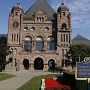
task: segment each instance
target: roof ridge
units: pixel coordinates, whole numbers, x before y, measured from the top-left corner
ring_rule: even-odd
[[[46,0],[38,0],[25,12],[24,17],[24,19],[32,19],[32,17],[34,14],[34,12],[37,12],[40,8],[45,14],[46,12],[46,14],[48,18],[48,21],[50,19],[51,20],[56,18],[57,17],[53,15],[56,14],[55,10],[52,8]]]
[[[33,7],[36,2],[25,12],[24,16],[25,15],[26,15],[29,10]]]

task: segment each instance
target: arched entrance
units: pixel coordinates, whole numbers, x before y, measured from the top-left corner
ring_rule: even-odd
[[[52,59],[48,61],[49,70],[54,70],[55,68],[55,61]]]
[[[44,64],[43,59],[40,58],[36,58],[34,62],[34,69],[37,70],[43,70],[44,67],[43,62]]]
[[[29,69],[29,60],[28,59],[24,59],[23,61],[24,69]]]

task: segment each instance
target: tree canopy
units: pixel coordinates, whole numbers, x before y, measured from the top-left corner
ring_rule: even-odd
[[[0,45],[0,66],[3,65],[7,64],[6,63],[6,56],[12,52],[8,49],[11,47],[4,45]]]
[[[78,45],[74,45],[70,46],[69,53],[68,51],[67,57],[69,58],[68,54],[69,54],[72,60],[72,62],[76,62],[74,63],[79,62],[79,58],[81,62],[82,61],[83,61],[85,57],[90,57],[90,46],[83,44],[76,44]]]

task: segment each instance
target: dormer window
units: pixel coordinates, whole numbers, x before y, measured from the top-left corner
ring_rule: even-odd
[[[37,16],[36,21],[38,21],[38,17]]]
[[[28,27],[26,27],[25,26],[24,31],[28,30]]]
[[[43,21],[44,21],[44,17],[38,17],[37,16],[36,21],[40,21],[38,22]]]
[[[35,27],[33,27],[32,26],[31,31],[34,31],[35,29]]]
[[[39,21],[41,21],[41,17],[39,17]]]
[[[42,17],[42,21],[44,21],[44,17]]]

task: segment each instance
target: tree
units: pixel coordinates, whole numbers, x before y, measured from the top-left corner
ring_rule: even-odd
[[[76,62],[83,61],[85,57],[90,57],[90,46],[83,44],[76,44],[78,45],[74,45],[70,46],[69,52],[67,53],[66,57],[69,59],[71,57],[73,63],[72,63],[75,67]],[[70,55],[70,56],[69,57],[69,55]]]
[[[0,66],[4,65],[5,67],[6,63],[6,56],[10,54],[11,54],[10,47],[5,45],[0,45]],[[11,59],[10,60],[11,62]]]

